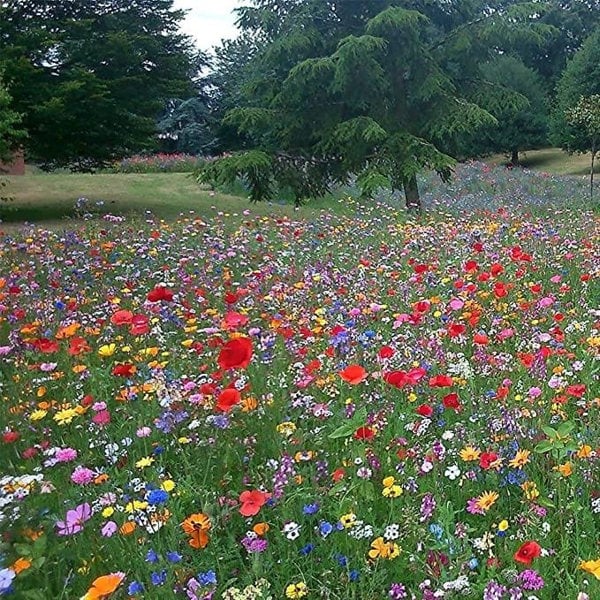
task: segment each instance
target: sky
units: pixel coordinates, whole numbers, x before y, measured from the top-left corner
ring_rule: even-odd
[[[222,39],[229,39],[235,37],[237,31],[234,25],[235,16],[232,12],[233,9],[244,4],[243,0],[174,0],[174,7],[180,9],[190,9],[182,28],[185,33],[192,36],[201,50],[208,50],[213,46],[219,44]]]

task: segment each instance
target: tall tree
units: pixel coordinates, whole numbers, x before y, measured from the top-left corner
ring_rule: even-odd
[[[253,6],[240,10],[240,24],[264,41],[252,64],[253,74],[243,88],[241,107],[230,111],[225,122],[234,125],[252,141],[253,150],[210,163],[199,177],[204,181],[226,181],[241,173],[250,184],[252,199],[270,197],[278,186],[291,188],[297,200],[314,195],[354,175],[366,195],[382,184],[404,191],[408,207],[420,207],[416,175],[424,169],[432,169],[448,179],[455,160],[447,153],[456,137],[496,122],[488,107],[501,104],[521,105],[522,97],[503,88],[481,84],[480,62],[524,36],[543,38],[548,29],[538,26],[540,5],[493,2],[450,0],[446,2],[387,0],[357,0],[350,3],[321,0],[253,0]]]
[[[565,117],[568,124],[573,126],[582,132],[583,136],[587,136],[587,148],[591,154],[590,169],[590,199],[593,199],[594,185],[594,171],[596,155],[600,152],[600,94],[596,94],[589,96],[582,96],[576,105],[566,111]]]
[[[195,72],[194,56],[190,40],[179,33],[179,24],[185,13],[173,9],[173,0],[101,0],[97,2],[70,0],[49,3],[43,0],[8,0],[0,4],[0,68],[3,67],[13,95],[15,110],[23,114],[23,123],[29,135],[27,149],[30,157],[41,162],[48,168],[68,165],[78,169],[85,169],[104,164],[118,157],[156,145],[156,119],[169,98],[188,96],[191,91],[191,79]]]
[[[11,106],[12,100],[8,90],[4,85],[1,71],[0,74],[0,162],[8,162],[12,159],[13,151],[23,142],[24,132],[19,126],[21,118],[19,114],[14,111]]]
[[[569,152],[589,152],[589,137],[584,128],[567,119],[568,112],[577,105],[581,97],[589,97],[600,94],[600,26],[598,26],[594,33],[587,39],[581,48],[569,62],[558,84],[555,106],[551,126],[551,133],[554,143]]]
[[[481,72],[485,85],[491,85],[518,93],[523,97],[522,106],[506,105],[502,104],[490,107],[490,111],[497,120],[497,124],[487,127],[473,136],[467,136],[461,140],[461,154],[467,157],[479,156],[495,152],[505,153],[509,158],[512,165],[519,165],[519,152],[523,150],[539,148],[548,142],[548,99],[545,92],[543,81],[538,73],[524,64],[520,58],[504,54],[482,65]]]

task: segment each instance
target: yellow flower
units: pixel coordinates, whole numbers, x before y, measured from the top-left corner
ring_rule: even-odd
[[[131,513],[138,510],[145,510],[148,506],[148,502],[144,501],[133,500],[132,502],[128,502],[125,507],[125,512],[130,513]]]
[[[382,482],[383,486],[386,488],[391,487],[393,486],[395,482],[395,478],[393,476],[389,476],[385,478],[384,478]]]
[[[382,496],[390,498],[396,498],[403,494],[403,490],[400,485],[395,484],[391,486],[385,487],[382,491]]]
[[[304,597],[308,594],[308,588],[304,582],[300,582],[296,583],[290,584],[286,587],[285,593],[286,597],[293,600]]]
[[[390,560],[396,558],[400,553],[400,547],[394,542],[385,542],[383,537],[377,537],[371,544],[371,548],[368,553],[369,558],[373,559],[381,558]]]
[[[108,518],[112,516],[114,514],[115,510],[112,506],[107,506],[109,507],[104,508],[101,513],[104,518]]]
[[[161,485],[162,489],[167,492],[171,492],[175,487],[175,483],[171,480],[165,480]]]
[[[142,469],[147,467],[151,465],[155,461],[154,457],[144,457],[136,462],[135,465],[138,468]]]
[[[292,435],[296,430],[296,424],[290,421],[286,421],[277,425],[276,428],[277,432],[283,435],[288,436]]]
[[[600,580],[600,558],[595,560],[583,561],[580,563],[579,568],[593,575]]]
[[[540,493],[537,488],[536,482],[531,481],[527,481],[521,485],[522,490],[523,489],[526,499],[532,501],[539,497]]]
[[[584,444],[579,449],[576,454],[577,458],[588,458],[591,456],[592,452],[593,451],[591,446]]]
[[[498,493],[494,491],[485,492],[478,497],[476,501],[476,506],[480,509],[486,512],[493,506],[499,497]]]
[[[345,529],[351,528],[354,524],[357,518],[355,514],[353,513],[350,513],[343,515],[340,517],[340,521]]]
[[[562,476],[567,477],[571,475],[573,471],[572,467],[572,463],[568,460],[567,462],[556,467],[556,469]]]
[[[498,530],[502,532],[506,531],[509,527],[509,522],[505,519],[501,521],[498,526]]]
[[[58,411],[53,418],[59,425],[63,425],[70,424],[75,416],[77,415],[77,411],[73,408],[69,408]]]
[[[508,462],[510,467],[515,468],[521,468],[530,462],[529,459],[530,454],[531,454],[529,450],[518,450],[514,458]]]
[[[467,446],[461,450],[459,454],[462,460],[467,462],[471,461],[475,461],[479,460],[481,453],[480,451],[471,446]]]
[[[39,409],[32,412],[30,416],[30,420],[33,421],[38,421],[42,419],[47,415],[47,411]]]
[[[111,344],[107,344],[102,346],[98,349],[98,355],[105,358],[111,356],[115,353],[116,349],[116,344],[112,343]]]

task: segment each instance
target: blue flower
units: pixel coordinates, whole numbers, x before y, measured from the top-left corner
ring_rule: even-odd
[[[301,555],[305,556],[309,554],[315,548],[315,544],[310,543],[308,544],[307,544],[302,548],[299,551]]]
[[[155,489],[150,492],[147,497],[147,502],[152,505],[156,505],[161,504],[167,501],[170,495],[165,491],[161,489]]]
[[[128,589],[128,594],[130,595],[134,595],[143,592],[144,588],[142,584],[138,581],[134,581],[129,584]]]
[[[308,504],[303,507],[303,514],[307,515],[311,515],[316,513],[319,509],[320,508],[318,503],[311,503],[313,504]]]
[[[197,576],[197,580],[204,586],[213,585],[217,585],[217,579],[215,571],[211,570],[203,573],[199,573]]]
[[[159,557],[157,553],[152,549],[149,549],[146,555],[146,562],[152,563],[156,563],[159,561]]]
[[[166,557],[169,562],[173,563],[177,563],[181,561],[183,557],[182,556],[182,555],[174,551],[173,551],[166,553]]]
[[[325,538],[333,531],[333,525],[330,523],[326,521],[322,521],[319,525],[319,532],[322,537]]]
[[[334,556],[336,560],[341,567],[347,567],[348,563],[348,561],[347,557],[341,554],[335,554]]]
[[[352,582],[358,581],[358,580],[360,576],[360,572],[357,570],[351,570],[349,573],[349,580]]]
[[[163,570],[159,572],[152,572],[151,575],[151,580],[152,584],[156,586],[161,585],[165,583],[167,578],[167,570]]]

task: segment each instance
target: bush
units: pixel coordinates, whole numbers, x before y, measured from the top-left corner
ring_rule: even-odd
[[[193,172],[206,163],[206,159],[202,157],[185,154],[164,154],[159,154],[146,156],[138,155],[123,159],[114,165],[114,172],[119,173],[172,173]]]

